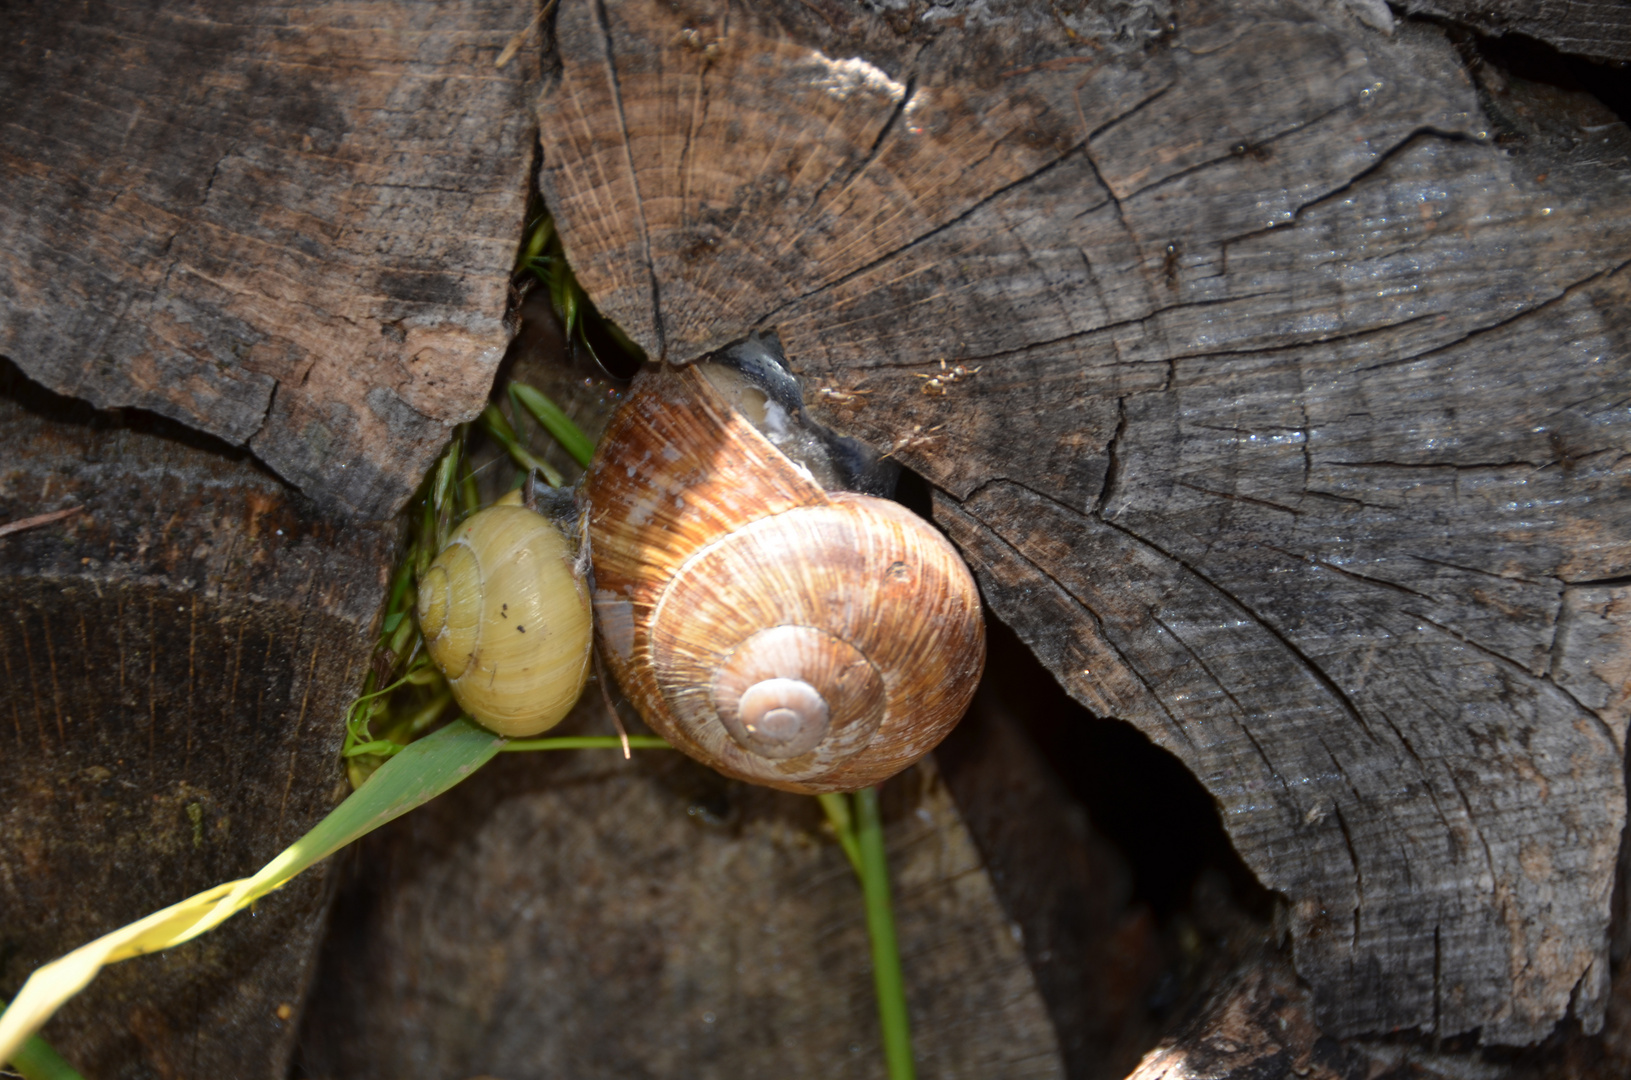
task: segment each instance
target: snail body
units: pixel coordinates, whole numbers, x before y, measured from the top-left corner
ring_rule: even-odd
[[[573,569],[574,555],[563,534],[546,518],[519,505],[498,504],[476,512],[456,529],[450,541],[420,578],[417,617],[431,658],[447,678],[456,700],[473,719],[507,737],[532,735],[554,726],[571,710],[586,680],[591,660],[592,636],[587,589]]]
[[[801,793],[850,790],[875,784],[911,765],[941,740],[966,710],[984,662],[983,626],[977,589],[958,553],[938,531],[892,500],[822,488],[807,469],[787,458],[694,367],[644,373],[603,438],[587,479],[595,612],[605,656],[622,687],[656,732],[726,775]]]

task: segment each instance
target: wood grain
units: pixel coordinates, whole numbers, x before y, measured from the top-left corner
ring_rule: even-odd
[[[1123,853],[1101,833],[1089,811],[1066,791],[1056,767],[1027,736],[1017,713],[1033,711],[1038,700],[1033,681],[1047,676],[996,650],[969,713],[933,756],[979,849],[984,870],[1009,917],[1021,928],[1024,953],[1053,1022],[1066,1075],[1074,1080],[1121,1080],[1162,1033],[1161,1015],[1184,992],[1164,953],[1156,917],[1134,894],[1134,876]],[[999,668],[1008,663],[1028,685],[1017,691],[1005,690]]]
[[[606,751],[504,756],[477,779],[367,839],[341,898],[304,1035],[301,1067],[314,1080],[411,1076],[753,1076],[881,1078],[884,1074],[859,886],[837,845],[822,834],[816,800],[727,781],[675,753],[639,752],[631,764]],[[943,783],[928,764],[902,778],[885,801],[886,831],[916,1059],[924,1077],[1063,1077],[1055,1035],[1018,940]],[[596,694],[566,724],[611,731]]]
[[[523,222],[533,141],[527,110],[537,66],[524,57],[497,71],[494,58],[531,17],[529,6],[480,0],[454,4],[385,4],[356,0],[227,5],[143,1],[122,5],[30,4],[8,16],[8,44],[0,72],[0,179],[8,193],[0,211],[0,351],[45,386],[105,406],[141,406],[244,447],[331,512],[387,517],[403,504],[456,424],[480,411],[503,347],[508,275]]]
[[[1183,759],[1216,797],[1233,841],[1259,878],[1283,896],[1298,974],[1313,987],[1321,1028],[1337,1035],[1410,1029],[1508,1044],[1538,1040],[1570,1012],[1595,1031],[1606,994],[1609,897],[1625,811],[1624,584],[1631,569],[1626,291],[1631,232],[1625,125],[1612,123],[1589,153],[1505,142],[1441,31],[1405,20],[1386,34],[1342,8],[1279,2],[1058,10],[988,2],[874,15],[856,5],[565,0],[555,21],[559,63],[542,99],[543,185],[581,278],[606,311],[656,355],[683,362],[755,328],[776,329],[819,414],[886,448],[942,489],[935,512],[978,569],[987,598],[1085,705],[1131,722]]]
[[[60,521],[0,538],[0,988],[8,1000],[35,966],[202,889],[252,873],[321,818],[348,790],[336,762],[342,714],[366,664],[395,532],[381,528],[340,528],[241,454],[169,424],[120,426],[116,419],[28,388],[10,364],[0,364],[0,523],[68,505],[81,509]],[[47,1025],[43,1035],[89,1077],[283,1078],[326,912],[325,870],[318,868],[197,943],[111,967]],[[3,394],[21,388],[26,405]]]
[[[1407,0],[1402,9],[1412,14],[1426,14],[1450,20],[1489,35],[1521,35],[1543,41],[1563,52],[1616,61],[1631,60],[1631,6],[1609,0],[1433,0]]]

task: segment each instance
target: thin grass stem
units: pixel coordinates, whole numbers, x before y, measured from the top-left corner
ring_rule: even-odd
[[[521,382],[510,382],[508,392],[518,411],[531,415],[581,467],[588,468],[593,454],[593,444],[588,438],[556,403],[535,388]]]
[[[560,487],[564,482],[563,476],[550,465],[532,453],[522,442],[508,421],[496,406],[489,404],[479,419],[483,428],[523,470],[539,472],[551,487]]]
[[[376,740],[365,743],[361,743],[346,749],[342,753],[342,757],[347,758],[366,756],[373,756],[390,757],[404,749],[405,745],[389,740]]]
[[[902,972],[893,914],[886,856],[876,787],[855,792],[857,835],[861,866],[861,884],[863,889],[874,971],[874,980],[889,1080],[916,1080]]]
[[[519,739],[509,740],[500,747],[500,752],[538,751],[580,749],[621,749],[624,741],[616,736],[571,736],[535,739]],[[635,749],[672,749],[671,745],[658,736],[628,735],[628,746]]]
[[[860,851],[855,831],[849,796],[841,793],[823,793],[816,796],[825,813],[838,841],[859,880],[863,873]]]

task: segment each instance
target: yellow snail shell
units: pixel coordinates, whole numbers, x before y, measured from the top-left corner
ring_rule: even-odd
[[[473,719],[501,735],[528,736],[553,727],[572,709],[586,681],[591,659],[592,634],[587,589],[573,569],[574,555],[560,531],[544,517],[522,506],[498,504],[478,512],[462,523],[419,581],[417,616],[431,658],[447,678],[457,702]]]
[[[979,592],[959,554],[937,530],[895,502],[858,494],[825,491],[732,407],[695,367],[643,373],[600,443],[587,480],[596,616],[605,655],[621,685],[653,729],[686,752],[730,776],[799,793],[851,790],[880,782],[916,762],[945,736],[965,712],[983,667],[984,639]]]

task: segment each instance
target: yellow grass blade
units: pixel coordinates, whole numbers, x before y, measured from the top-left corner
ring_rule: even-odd
[[[44,1025],[60,1006],[86,986],[105,965],[179,945],[216,926],[261,897],[282,886],[305,869],[376,828],[418,806],[465,779],[499,751],[504,740],[462,719],[406,747],[377,770],[366,784],[253,877],[221,884],[112,932],[34,971],[0,1019],[0,1062],[10,1061],[24,1042]]]

